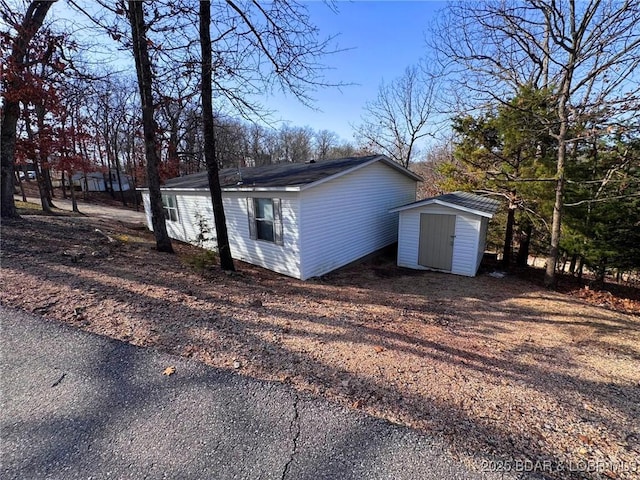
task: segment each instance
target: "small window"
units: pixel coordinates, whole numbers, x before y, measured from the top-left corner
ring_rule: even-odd
[[[257,239],[274,242],[274,211],[272,199],[260,198],[255,199],[255,211],[256,231]]]
[[[178,211],[177,207],[176,198],[174,195],[162,195],[162,200],[165,219],[169,221],[173,221],[178,222]]]
[[[272,242],[278,245],[283,245],[282,225],[281,202],[279,198],[247,198],[247,204],[249,215],[249,231],[251,239]]]

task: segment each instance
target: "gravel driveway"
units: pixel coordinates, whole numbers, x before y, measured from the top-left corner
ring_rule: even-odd
[[[143,209],[138,212],[132,210],[96,204],[86,203],[78,198],[78,208],[81,213],[94,217],[117,220],[130,223],[146,223],[146,217]],[[54,205],[58,208],[69,212],[73,211],[72,207],[72,203],[70,199],[55,198]],[[28,202],[40,205],[41,202],[39,198],[31,197],[27,197]],[[22,196],[15,195],[15,200],[22,201]]]
[[[464,278],[430,272],[410,272],[397,268],[392,260],[379,259],[340,270],[320,280],[301,282],[238,261],[239,274],[227,275],[212,266],[201,270],[208,260],[196,247],[175,242],[176,256],[156,251],[151,233],[125,222],[87,216],[26,216],[21,220],[3,221],[0,253],[3,281],[0,303],[130,343],[188,357],[223,370],[291,386],[299,392],[419,430],[442,441],[465,462],[473,463],[491,456],[506,462],[542,462],[538,470],[563,479],[637,479],[640,462],[640,379],[638,370],[640,322],[633,300],[599,293],[606,301],[593,305],[579,298],[543,289],[517,276]],[[109,242],[97,229],[112,237]]]

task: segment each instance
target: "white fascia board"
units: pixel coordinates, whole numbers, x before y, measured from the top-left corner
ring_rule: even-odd
[[[195,188],[168,188],[164,187],[160,187],[161,192],[209,192],[209,189]],[[148,192],[150,188],[146,187],[140,187],[142,188],[137,188],[138,191],[144,192]]]
[[[296,192],[300,191],[300,186],[290,186],[286,187],[226,187],[222,189],[222,192],[282,192]],[[177,192],[197,192],[208,193],[211,191],[207,188],[172,188],[162,187],[159,189],[163,192],[179,193]],[[137,191],[146,192],[149,190],[147,186],[143,188],[138,188]]]
[[[470,213],[488,218],[492,218],[494,214],[487,212],[478,210],[450,203],[435,199],[430,199],[425,201],[394,208],[389,210],[390,213],[399,212],[412,209],[423,207],[428,205],[435,204]]]
[[[228,187],[222,188],[223,192],[299,192],[302,188],[299,186],[271,187],[255,187],[247,186],[245,187]]]

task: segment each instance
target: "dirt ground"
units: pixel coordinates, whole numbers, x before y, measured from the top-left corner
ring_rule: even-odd
[[[497,279],[485,274],[473,278],[398,269],[391,258],[378,258],[340,270],[318,280],[301,282],[238,261],[238,274],[228,275],[215,268],[198,268],[206,259],[197,248],[175,242],[176,255],[157,253],[149,231],[119,222],[70,216],[26,216],[20,221],[3,221],[1,242],[2,305],[24,309],[92,332],[189,357],[248,376],[288,383],[298,389],[444,438],[464,462],[475,452],[487,461],[476,468],[535,470],[546,478],[640,478],[640,303],[637,289],[613,294],[564,285],[564,293],[543,290],[533,274],[528,280],[512,275]]]

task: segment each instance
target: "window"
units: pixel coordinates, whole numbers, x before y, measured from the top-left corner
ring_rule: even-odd
[[[258,198],[254,199],[255,205],[255,215],[257,239],[274,242],[274,226],[273,203],[272,199]]]
[[[249,215],[249,225],[250,237],[255,240],[261,240],[275,243],[279,245],[283,245],[282,232],[281,203],[280,199],[273,198],[247,198],[247,204]]]
[[[174,195],[162,195],[162,201],[165,219],[169,221],[178,221],[178,212],[176,198]]]

